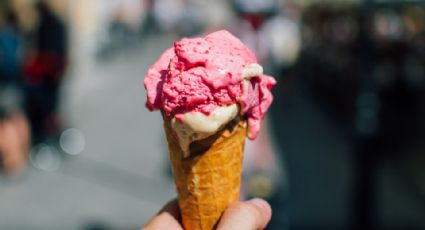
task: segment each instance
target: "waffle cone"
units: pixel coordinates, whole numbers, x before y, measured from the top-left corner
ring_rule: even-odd
[[[240,199],[240,183],[241,179],[244,144],[246,133],[246,124],[245,120],[237,119],[231,122],[223,129],[216,134],[203,140],[193,142],[190,146],[190,156],[185,158],[176,136],[170,126],[170,119],[163,115],[165,123],[165,129],[176,187],[183,225],[186,230],[195,230],[199,229],[206,230],[214,229],[223,212],[227,207],[231,203]]]

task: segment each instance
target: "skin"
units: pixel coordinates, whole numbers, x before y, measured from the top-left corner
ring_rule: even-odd
[[[23,170],[25,168],[29,146],[30,139],[29,136],[29,127],[27,122],[25,118],[22,114],[17,113],[12,115],[7,119],[0,122],[0,156],[2,159],[3,167],[5,171],[8,176],[13,177],[18,176]]]
[[[239,229],[244,230],[253,230],[264,229],[270,221],[272,213],[270,205],[262,199],[255,198],[248,201],[241,201],[233,203],[226,209],[217,226],[217,230]],[[165,205],[163,209],[146,224],[141,230],[155,230],[159,229],[182,230],[183,228],[179,221],[180,215],[177,200],[175,199]]]

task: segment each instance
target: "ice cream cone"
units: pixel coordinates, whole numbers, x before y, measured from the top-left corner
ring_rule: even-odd
[[[246,134],[246,120],[237,118],[228,124],[216,134],[200,141],[193,142],[190,146],[190,156],[185,158],[177,138],[171,127],[170,119],[164,115],[164,126],[169,148],[170,157],[177,191],[179,204],[181,212],[183,225],[186,230],[194,230],[198,229],[207,230],[214,229],[223,212],[230,203],[239,200],[240,194],[240,186],[244,145]]]
[[[254,54],[237,38],[227,31],[221,30],[199,38],[184,38],[173,43],[173,47],[165,51],[149,69],[144,79],[147,98],[146,105],[150,111],[161,110],[164,120],[166,133],[182,218],[183,227],[190,230],[195,229],[214,229],[223,212],[230,203],[239,200],[243,153],[245,137],[254,140],[259,133],[261,121],[273,100],[271,90],[276,83],[274,78],[263,74],[263,69],[259,64]]]

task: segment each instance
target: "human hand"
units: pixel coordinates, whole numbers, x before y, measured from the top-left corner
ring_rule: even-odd
[[[262,199],[255,198],[248,201],[241,201],[233,203],[225,210],[217,226],[217,230],[237,229],[246,230],[251,230],[264,229],[270,221],[272,213],[270,205]],[[182,230],[183,228],[179,221],[180,219],[180,213],[177,200],[174,199],[164,206],[162,210],[145,225],[141,230],[160,230],[164,229],[175,230]]]

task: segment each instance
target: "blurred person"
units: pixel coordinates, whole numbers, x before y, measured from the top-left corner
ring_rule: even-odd
[[[111,10],[111,20],[107,22],[105,34],[101,36],[100,44],[97,51],[97,56],[104,59],[112,57],[120,53],[128,53],[133,50],[138,44],[138,36],[141,29],[143,34],[143,24],[142,20],[144,12],[142,2],[138,0],[119,0]],[[145,20],[150,20],[149,18]]]
[[[19,84],[21,63],[20,57],[21,58],[19,50],[20,48],[20,38],[16,22],[16,18],[12,12],[5,10],[2,11],[4,12],[0,12],[0,49],[1,51],[0,56],[1,68],[0,73],[5,81],[12,84]]]
[[[144,38],[152,34],[156,34],[158,31],[158,27],[157,22],[155,18],[154,10],[155,0],[142,0],[142,5],[146,12],[146,16],[143,20],[141,24],[141,28],[140,31],[142,38]]]
[[[281,8],[277,14],[264,22],[261,32],[265,34],[269,51],[267,61],[270,68],[286,78],[290,69],[293,69],[299,56],[301,47],[301,30],[300,25],[301,9],[295,4],[290,1],[285,1]]]
[[[29,127],[26,119],[22,112],[18,111],[7,111],[4,105],[0,105],[0,152],[1,164],[3,168],[7,175],[13,177],[19,175],[25,169],[29,147],[30,138],[29,133]],[[0,100],[4,100],[3,97],[7,96],[0,92],[1,99]]]
[[[271,218],[272,212],[270,205],[262,199],[255,198],[250,200],[237,202],[233,203],[226,209],[217,225],[217,229],[239,229],[243,230],[256,229],[265,229]],[[151,219],[142,229],[146,230],[167,229],[172,230],[183,229],[180,220],[181,218],[177,200],[175,199],[165,205],[158,214]]]
[[[262,1],[254,0],[235,0],[233,3],[234,11],[238,14],[238,18],[232,26],[231,24],[231,31],[235,33],[255,54],[262,65],[266,64],[269,56],[269,48],[267,39],[265,35],[262,30],[265,22],[269,17],[275,9],[277,2],[273,0]]]
[[[205,4],[205,1],[183,0],[156,0],[152,6],[151,10],[153,15],[154,21],[156,22],[155,26],[162,32],[167,33],[175,33],[181,36],[193,36],[203,31],[205,17],[202,13],[202,8]]]
[[[26,119],[22,111],[22,90],[20,82],[20,66],[21,62],[19,52],[19,34],[16,25],[16,21],[12,13],[5,10],[0,12],[0,153],[1,163],[7,175],[14,176],[20,174],[25,167],[29,144],[29,127]]]
[[[244,158],[243,183],[242,192],[243,196],[251,197],[252,196],[259,196],[265,198],[271,198],[277,190],[279,186],[286,186],[281,183],[284,176],[280,159],[271,131],[270,124],[270,118],[266,117],[262,124],[263,129],[260,132],[258,138],[254,141],[250,141],[246,142]],[[264,1],[252,0],[234,0],[233,5],[234,9],[238,15],[238,19],[231,27],[231,31],[237,35],[241,40],[257,57],[259,63],[273,76],[277,76],[274,66],[269,63],[272,63],[270,42],[264,29],[265,23],[281,4],[277,1],[271,0]]]
[[[59,91],[67,61],[67,38],[65,25],[57,15],[56,16],[45,2],[41,1],[36,4],[39,19],[39,23],[35,33],[35,50],[29,54],[25,67],[24,79],[26,86],[26,93],[25,108],[31,124],[35,143],[40,142],[47,138],[58,136],[61,130],[60,119],[57,112],[59,99]]]

